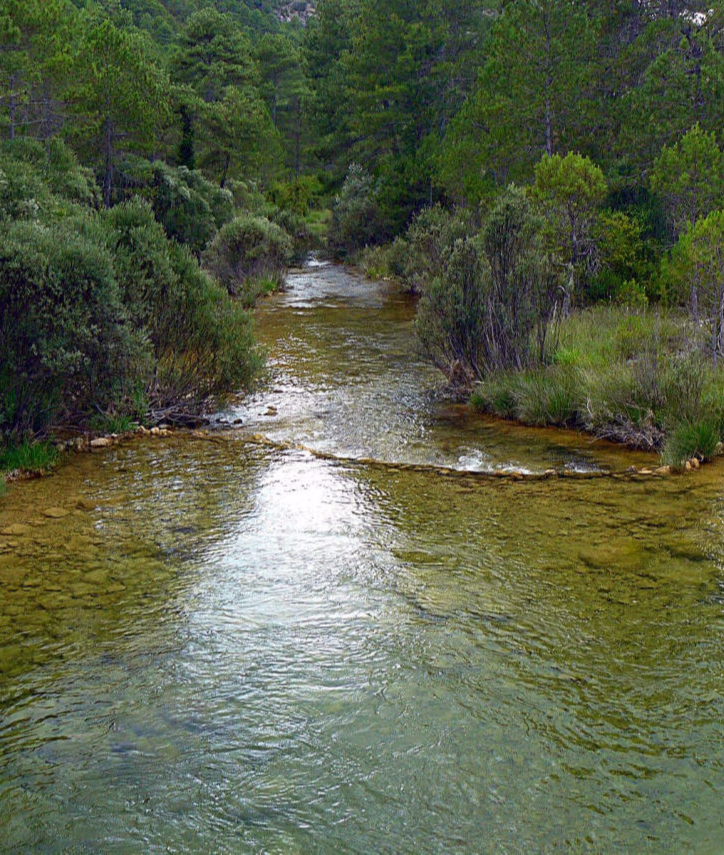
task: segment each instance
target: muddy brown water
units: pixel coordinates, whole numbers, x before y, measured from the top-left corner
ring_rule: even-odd
[[[271,852],[720,852],[724,846],[721,806],[724,795],[724,465],[717,463],[689,476],[637,482],[610,479],[515,482],[475,477],[475,472],[504,469],[612,472],[655,460],[556,431],[527,430],[475,417],[445,401],[437,376],[414,355],[411,303],[390,285],[373,283],[335,267],[317,264],[291,276],[289,291],[262,304],[259,331],[271,351],[270,385],[221,416],[244,424],[203,439],[185,435],[129,442],[107,451],[70,458],[52,478],[13,486],[0,503],[0,850],[10,852]],[[345,458],[342,462],[246,442],[252,433]],[[460,469],[458,476],[353,462],[356,457]]]

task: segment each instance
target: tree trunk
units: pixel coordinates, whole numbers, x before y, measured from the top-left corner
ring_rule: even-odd
[[[113,143],[112,124],[110,118],[106,118],[104,125],[104,139],[105,161],[103,192],[103,199],[105,208],[110,210],[111,204],[112,183],[113,163]]]
[[[231,155],[227,153],[225,160],[221,178],[220,183],[220,188],[224,189],[227,178],[231,159]]]
[[[295,146],[294,155],[294,167],[295,175],[298,176],[300,172],[300,159],[302,124],[302,116],[301,103],[298,103],[296,109],[296,117],[294,139]]]
[[[14,73],[10,77],[9,109],[9,116],[10,126],[9,131],[10,139],[14,140],[16,136],[16,101],[15,84],[16,82]]]
[[[551,67],[551,37],[549,23],[546,19],[545,25],[546,33],[546,69],[545,92],[545,122],[546,154],[549,156],[553,156],[552,127],[550,92],[552,87],[553,81],[550,69]]]

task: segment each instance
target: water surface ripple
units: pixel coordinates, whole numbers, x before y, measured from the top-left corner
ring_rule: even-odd
[[[555,432],[524,430],[470,416],[446,402],[435,375],[415,356],[410,302],[390,285],[371,283],[338,268],[321,266],[291,276],[289,291],[264,303],[259,330],[272,352],[270,386],[223,415],[243,427],[219,442],[178,435],[165,440],[129,442],[106,453],[75,457],[52,478],[14,487],[0,506],[0,851],[45,853],[692,852],[721,852],[724,785],[723,465],[714,465],[692,477],[646,482],[560,480],[513,483],[318,459],[307,453],[252,446],[240,440],[249,431],[354,458],[433,463],[465,469],[540,468],[622,469],[633,460],[624,451]]]

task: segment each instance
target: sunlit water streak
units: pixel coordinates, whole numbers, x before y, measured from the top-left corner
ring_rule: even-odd
[[[722,570],[722,465],[690,477],[646,483],[559,481],[504,483],[319,460],[308,454],[177,436],[72,459],[54,478],[15,487],[0,505],[0,848],[9,852],[719,852],[724,838],[720,809],[724,791],[724,660]],[[526,431],[473,418],[446,403],[434,375],[414,354],[411,304],[390,286],[369,283],[335,268],[320,267],[292,277],[291,290],[262,306],[259,330],[270,346],[274,371],[269,388],[224,415],[244,419],[243,429],[351,456],[485,468],[624,468],[632,459],[623,451],[548,431]]]

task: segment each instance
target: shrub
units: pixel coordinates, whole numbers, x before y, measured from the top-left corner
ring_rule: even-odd
[[[0,431],[3,435],[20,437],[40,433],[63,412],[72,413],[83,411],[94,401],[102,405],[113,397],[142,345],[129,329],[114,274],[112,256],[107,250],[76,231],[71,223],[48,227],[33,223],[18,222],[9,228],[0,247],[0,339],[4,342],[0,359],[1,396],[0,401]]]
[[[511,367],[521,369],[543,364],[547,359],[559,285],[558,278],[540,249],[537,219],[524,192],[512,186],[498,199],[478,239],[459,240],[444,256],[443,271],[426,289],[419,307],[417,329],[424,353],[450,377],[454,372],[464,384],[481,378],[488,373]]]
[[[445,272],[430,283],[419,304],[416,322],[416,330],[423,352],[453,383],[464,388],[481,377],[484,363],[483,347],[486,317],[486,284],[489,280],[489,274],[477,240],[458,240],[448,255]]]
[[[317,176],[309,175],[307,176],[299,176],[289,182],[278,182],[272,188],[270,195],[273,202],[278,208],[292,212],[301,217],[306,216],[309,212],[312,201],[320,195],[323,189],[322,183]]]
[[[663,148],[651,171],[651,188],[664,203],[672,233],[675,237],[682,234],[698,220],[720,206],[724,183],[724,156],[717,143],[715,134],[703,132],[697,122],[674,146]]]
[[[610,300],[636,308],[644,307],[650,298],[659,296],[650,284],[655,277],[655,248],[650,238],[644,238],[644,224],[639,217],[629,215],[621,211],[608,211],[601,213],[593,227],[592,238],[598,249],[598,262],[601,268],[590,285],[589,297],[592,301]],[[640,283],[647,283],[646,288]]]
[[[204,255],[204,266],[233,296],[242,296],[246,287],[256,280],[267,279],[279,286],[283,284],[285,272],[292,256],[292,241],[282,228],[267,219],[249,214],[245,214],[236,218],[221,229]]]
[[[511,185],[493,207],[481,234],[484,252],[489,265],[490,275],[486,298],[486,322],[484,326],[484,368],[488,371],[512,366],[520,368],[534,364],[541,364],[547,359],[552,320],[556,314],[557,300],[560,285],[559,278],[541,250],[539,236],[539,220],[535,217],[524,191]]]
[[[328,245],[333,254],[339,257],[349,256],[380,239],[380,215],[372,176],[357,164],[351,164],[342,188],[334,203],[328,235]]]
[[[135,326],[145,332],[152,349],[152,364],[143,368],[148,399],[153,408],[195,409],[208,398],[248,387],[260,367],[260,357],[254,346],[250,318],[241,306],[234,305],[226,291],[210,280],[187,249],[167,240],[160,225],[155,222],[147,204],[138,201],[115,207],[105,215],[110,230],[109,236],[116,260],[116,268],[122,300]]]
[[[127,157],[121,166],[119,181],[121,185],[122,197],[139,196],[149,202],[156,218],[163,226],[168,236],[187,246],[196,254],[201,253],[221,227],[232,219],[234,214],[234,200],[230,191],[210,182],[199,172],[183,166],[175,167],[159,161],[152,163],[141,158]]]
[[[80,205],[94,205],[98,200],[98,193],[91,170],[81,167],[71,150],[60,140],[54,137],[46,146],[37,141],[25,138],[4,142],[0,148],[0,220],[33,219],[46,220],[60,214],[66,214],[74,210]]]
[[[463,239],[473,231],[470,217],[460,212],[450,212],[438,205],[425,209],[414,219],[407,232],[404,244],[404,259],[400,259],[400,267],[403,280],[412,292],[421,293],[428,282],[442,274],[445,258],[457,240]]]
[[[724,211],[714,211],[704,218],[699,220],[681,236],[673,250],[670,265],[688,291],[690,310],[694,320],[697,324],[701,318],[707,320],[709,331],[709,347],[714,364],[721,357],[724,351]]]
[[[599,208],[605,196],[607,187],[602,170],[588,158],[570,151],[565,157],[544,155],[535,168],[535,181],[531,194],[542,210],[546,221],[545,235],[547,248],[561,263],[568,266],[572,282],[576,289],[587,283],[597,264],[597,248],[593,233]]]

